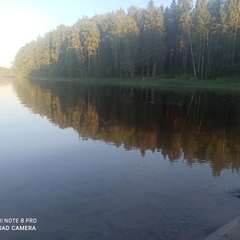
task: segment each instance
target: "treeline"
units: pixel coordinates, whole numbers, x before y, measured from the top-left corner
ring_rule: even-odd
[[[7,68],[1,67],[0,68],[0,77],[12,77],[13,75],[13,74],[12,70]]]
[[[161,6],[157,8],[152,0],[150,0],[146,9],[130,6],[127,13],[122,10],[102,15],[97,15],[92,18],[84,17],[78,20],[73,26],[69,27],[62,25],[58,26],[56,30],[51,31],[22,47],[17,54],[14,61],[13,70],[20,76],[51,76],[74,77],[96,76],[109,77],[133,77],[137,76],[146,77],[153,77],[160,75],[167,77],[172,77],[177,74],[189,74],[199,78],[240,75],[240,0],[197,0],[194,8],[191,0],[174,0],[168,8]]]

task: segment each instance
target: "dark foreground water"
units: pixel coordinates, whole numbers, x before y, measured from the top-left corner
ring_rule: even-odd
[[[86,85],[73,83],[46,81],[7,81],[1,80],[0,86],[0,239],[15,240],[153,240],[176,240],[201,239],[240,214],[240,201],[236,192],[240,185],[240,94],[232,91],[220,92],[185,90],[156,90],[144,88],[134,88]]]

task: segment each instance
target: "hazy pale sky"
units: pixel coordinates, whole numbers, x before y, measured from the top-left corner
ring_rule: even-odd
[[[77,20],[83,16],[93,17],[96,14],[103,14],[123,8],[126,12],[128,8],[133,5],[143,8],[147,8],[148,0],[0,0],[0,29],[1,33],[0,42],[0,66],[9,67],[19,49],[26,44],[26,43],[36,39],[39,35],[43,36],[47,32],[56,28],[58,25],[62,24],[69,26],[73,25]],[[160,6],[161,4],[165,7],[171,4],[172,0],[154,0],[155,6]]]

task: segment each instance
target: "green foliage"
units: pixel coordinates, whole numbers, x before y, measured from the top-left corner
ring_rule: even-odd
[[[69,27],[62,25],[22,47],[16,55],[13,66],[14,73],[21,76],[46,76],[79,77],[95,76],[108,77],[136,77],[147,78],[164,75],[168,76],[185,74],[189,74],[199,78],[212,78],[222,76],[240,76],[240,0],[197,0],[194,8],[191,0],[173,0],[169,8],[156,7],[153,0],[150,0],[146,9],[131,6],[126,14],[121,8],[115,12],[102,15],[97,15],[92,18],[84,17],[78,20],[73,26]]]

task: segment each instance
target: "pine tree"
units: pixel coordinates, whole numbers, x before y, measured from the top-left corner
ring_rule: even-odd
[[[159,65],[159,69],[163,69],[165,56],[165,40],[164,15],[163,11],[164,13],[163,7],[157,8],[154,5],[153,1],[151,0],[148,4],[147,10],[145,14],[144,29],[144,41],[146,45],[145,58],[145,63],[147,67],[147,77],[151,76],[150,75],[150,66],[151,68],[151,73],[152,77],[155,77],[157,69],[157,64]]]
[[[240,0],[229,0],[228,7],[228,21],[230,33],[231,34],[233,39],[232,50],[232,61],[231,59],[232,66],[235,62],[236,49],[237,33],[240,27]]]
[[[178,10],[177,5],[175,0],[173,0],[169,8],[167,7],[164,14],[164,18],[166,33],[166,47],[167,51],[166,52],[166,56],[165,69],[171,73],[177,71],[178,69],[178,45],[179,33],[178,14]]]
[[[192,18],[191,20],[192,0],[178,0],[179,21],[180,27],[180,40],[179,49],[181,53],[182,61],[182,68],[186,73],[187,68],[188,58],[188,48],[190,48],[191,56],[194,75],[196,77],[195,61],[194,58],[193,51],[192,38],[190,29]]]
[[[198,52],[196,57],[197,61],[197,73],[200,78],[208,76],[210,71],[210,55],[209,42],[210,32],[211,22],[213,22],[209,11],[207,7],[207,0],[197,0],[195,9],[194,10],[194,24],[195,42],[198,47]]]

